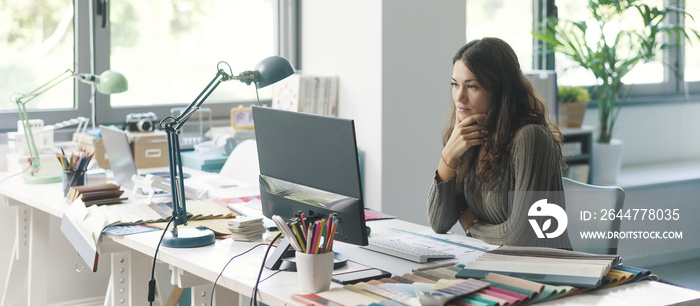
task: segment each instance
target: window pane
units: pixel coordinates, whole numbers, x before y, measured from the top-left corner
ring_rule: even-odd
[[[46,0],[42,1],[11,0],[2,2],[0,12],[0,85],[0,111],[16,111],[17,107],[14,101],[10,101],[9,96],[16,94],[25,94],[34,90],[69,69],[73,69],[73,47],[74,43],[73,26],[73,4],[71,0]],[[48,109],[73,108],[73,91],[74,81],[69,79],[62,82],[37,98],[26,104],[27,109]]]
[[[218,61],[227,61],[234,75],[247,70],[253,70],[259,61],[274,54],[273,45],[273,8],[271,0],[124,0],[111,2],[111,49],[110,68],[125,74],[129,81],[129,90],[122,94],[111,96],[111,106],[140,106],[192,102],[216,74]],[[207,104],[216,101],[256,100],[255,87],[235,81],[221,84],[208,99]],[[261,99],[271,99],[271,86],[260,90]],[[227,66],[222,64],[221,68],[230,73]]]
[[[557,53],[555,56],[555,63],[558,74],[558,83],[565,85],[590,86],[595,84],[595,79],[592,73],[587,70],[580,67],[574,62],[564,55]],[[656,59],[647,63],[640,63],[622,79],[625,84],[641,84],[660,83],[664,81],[664,69],[660,53]],[[582,21],[588,21],[589,33],[597,27],[589,10],[587,1],[573,0],[557,0],[558,14],[560,20],[571,21],[575,22]],[[616,31],[628,29],[633,29],[639,25],[641,21],[637,10],[630,10],[629,12],[609,24],[606,30],[606,37],[613,38]],[[630,49],[629,41],[625,41],[615,48],[623,57],[625,51]],[[639,2],[662,8],[663,0],[643,0]],[[593,40],[595,35],[591,35],[591,40],[588,44],[592,46],[595,42]]]
[[[533,56],[532,35],[531,36],[533,22],[532,9],[532,1],[480,0],[471,0],[467,2],[467,21],[466,32],[468,41],[485,37],[497,37],[507,42],[515,51],[518,57],[522,70],[532,70],[532,60]]]
[[[689,82],[694,81],[700,81],[700,41],[697,39],[693,39],[689,44],[687,43],[685,47],[685,80]],[[700,18],[700,3],[697,1],[686,1],[686,10],[696,18]],[[700,25],[697,21],[693,21],[686,18],[685,23],[686,27],[689,28],[700,29]]]

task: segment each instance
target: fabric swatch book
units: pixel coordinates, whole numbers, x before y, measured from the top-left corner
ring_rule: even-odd
[[[534,247],[503,247],[483,254],[473,261],[465,265],[464,269],[456,274],[457,278],[483,278],[492,273],[512,276],[527,280],[532,280],[542,283],[553,285],[596,288],[601,285],[604,277],[608,274],[613,267],[620,265],[621,257],[614,255],[602,255],[548,248]]]
[[[129,198],[121,196],[125,192],[117,185],[109,183],[99,183],[101,184],[96,184],[77,186],[71,186],[66,196],[66,202],[71,203],[80,197],[85,206],[119,203]]]

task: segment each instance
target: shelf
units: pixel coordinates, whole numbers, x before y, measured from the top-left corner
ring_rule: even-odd
[[[589,183],[591,182],[592,171],[590,166],[592,157],[592,141],[594,128],[589,126],[585,126],[577,129],[571,128],[565,128],[561,129],[563,140],[563,146],[562,153],[565,155],[564,160],[570,168],[564,171],[571,178],[578,181]],[[577,167],[585,167],[581,169],[573,170]]]

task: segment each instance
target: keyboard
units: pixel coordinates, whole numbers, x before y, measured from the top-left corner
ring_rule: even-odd
[[[428,259],[439,259],[454,258],[455,255],[431,249],[427,247],[423,247],[400,241],[386,238],[371,238],[367,246],[363,246],[363,248],[408,260],[419,263],[424,263],[428,261]]]

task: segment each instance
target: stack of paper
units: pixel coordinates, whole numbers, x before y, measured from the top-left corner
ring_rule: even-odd
[[[228,221],[227,225],[232,234],[232,239],[236,241],[253,241],[261,239],[262,235],[266,230],[263,224],[263,217],[237,217],[239,218],[232,219]]]

